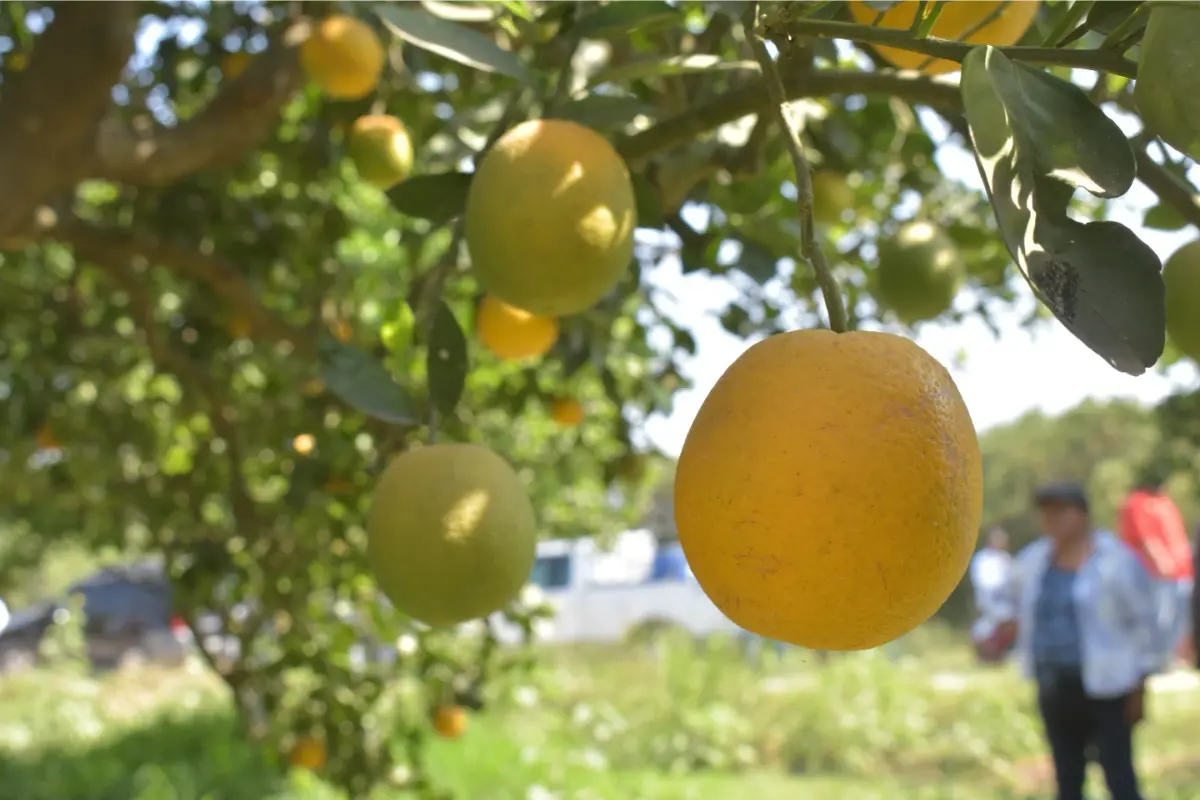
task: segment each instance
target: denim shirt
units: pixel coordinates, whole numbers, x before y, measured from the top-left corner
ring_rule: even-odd
[[[1081,671],[1085,691],[1090,697],[1111,698],[1128,693],[1150,674],[1161,670],[1168,660],[1156,633],[1157,611],[1153,581],[1130,549],[1109,532],[1095,532],[1092,552],[1079,569],[1073,588],[1082,656]],[[1042,538],[1026,546],[1018,555],[1014,572],[1017,620],[1019,624],[1015,653],[1026,675],[1035,679],[1033,640],[1039,598],[1046,573],[1051,565],[1053,556],[1051,540]]]

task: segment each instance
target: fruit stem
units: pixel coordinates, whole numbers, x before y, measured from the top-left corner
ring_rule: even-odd
[[[811,175],[798,130],[791,124],[786,109],[786,97],[778,70],[764,42],[757,33],[759,2],[751,2],[744,21],[746,35],[763,74],[763,79],[778,122],[782,127],[796,177],[797,208],[801,229],[800,255],[812,268],[824,299],[830,329],[840,333],[849,330],[848,318],[841,289],[816,238],[814,228]]]

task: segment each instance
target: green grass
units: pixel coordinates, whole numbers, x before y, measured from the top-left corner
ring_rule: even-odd
[[[547,654],[533,675],[496,684],[487,712],[472,716],[467,733],[458,741],[433,741],[426,766],[438,787],[470,800],[646,798],[650,800],[780,798],[880,800],[1018,800],[1053,796],[1029,688],[1008,670],[971,671],[966,686],[936,689],[929,680],[935,670],[966,665],[961,653],[941,646],[932,654],[890,661],[875,653],[833,659],[825,664],[801,652],[754,667],[719,649],[703,653],[676,646],[657,658],[624,650]],[[113,674],[98,680],[50,671],[0,678],[0,797],[29,800],[330,800],[338,796],[305,772],[280,777],[262,753],[242,740],[222,686],[196,668],[172,672],[148,669]],[[1200,759],[1187,745],[1200,725],[1200,691],[1188,690],[1152,697],[1151,718],[1139,735],[1140,757],[1149,779],[1146,795],[1162,800],[1193,798]],[[381,790],[381,799],[404,796]]]

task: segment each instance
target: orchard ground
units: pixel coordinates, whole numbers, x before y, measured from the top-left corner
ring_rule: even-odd
[[[1051,780],[1029,687],[1009,668],[974,668],[965,647],[939,627],[926,626],[889,650],[822,659],[798,649],[748,662],[727,643],[711,643],[702,651],[676,640],[651,653],[643,649],[570,650],[544,654],[533,674],[497,682],[459,740],[434,742],[427,765],[438,788],[477,800],[573,798],[812,798],[1001,800],[1050,797]],[[194,665],[178,670],[132,668],[94,680],[71,671],[45,670],[0,679],[0,783],[4,796],[35,800],[85,797],[100,800],[332,800],[339,797],[308,773],[295,770],[283,780],[239,734],[231,704],[218,679]],[[1194,798],[1200,755],[1187,744],[1200,724],[1200,683],[1192,673],[1173,673],[1156,682],[1138,753],[1148,779],[1147,796],[1162,800]],[[415,796],[381,787],[376,798]]]

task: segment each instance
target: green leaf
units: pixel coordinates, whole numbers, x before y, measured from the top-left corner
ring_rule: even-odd
[[[1143,226],[1156,230],[1173,231],[1178,230],[1186,226],[1188,222],[1174,207],[1168,204],[1160,203],[1147,210],[1143,219]]]
[[[595,86],[607,83],[621,83],[650,77],[728,71],[759,71],[759,65],[754,60],[728,60],[716,55],[706,54],[641,59],[603,70],[593,76],[588,85]]]
[[[417,416],[412,399],[383,366],[369,354],[355,346],[342,343],[323,331],[317,344],[319,373],[329,390],[351,406],[369,415],[387,422],[400,425],[413,425],[417,423]]]
[[[645,32],[675,26],[680,20],[680,11],[664,2],[631,2],[625,0],[602,5],[594,4],[589,7],[599,9],[582,18],[570,31],[571,35],[580,38],[601,38],[624,34],[634,31]]]
[[[1119,128],[1088,100],[1078,87],[1008,58],[992,47],[972,49],[963,63],[961,90],[977,162],[1006,247],[1037,295],[1067,329],[1117,370],[1139,376],[1159,359],[1165,342],[1165,293],[1158,256],[1129,229],[1111,220],[1080,223],[1068,217],[1068,207],[1077,186],[1103,197],[1117,197],[1129,189],[1134,177],[1133,155]]]
[[[427,355],[427,368],[430,398],[435,407],[441,414],[448,415],[453,412],[463,393],[468,367],[467,341],[458,322],[448,304],[443,302],[439,306],[433,321]]]
[[[527,3],[522,0],[498,0],[498,4],[503,6],[509,13],[517,17],[526,21],[534,21],[534,15]]]
[[[633,173],[631,177],[635,196],[637,215],[637,226],[641,228],[654,229],[661,229],[665,224],[659,189],[655,186],[640,173]]]
[[[741,237],[737,240],[741,246],[741,253],[736,263],[738,269],[757,283],[761,285],[776,276],[778,259],[772,251],[761,243],[747,237]],[[804,265],[799,265],[797,269],[804,269]]]
[[[406,42],[459,63],[484,72],[505,74],[526,84],[532,81],[532,73],[514,54],[499,47],[493,40],[481,33],[434,16],[423,9],[419,10],[407,5],[403,6],[387,3],[377,3],[372,8],[387,28]]]
[[[443,225],[464,214],[470,185],[473,178],[472,173],[445,172],[434,174],[413,176],[388,191],[387,196],[395,209],[408,216],[427,220],[437,225]]]
[[[396,315],[381,326],[381,340],[392,354],[405,355],[413,342],[415,326],[415,315],[410,305],[404,301],[400,301]]]
[[[638,116],[646,116],[652,118],[657,115],[657,108],[636,97],[589,94],[564,106],[546,115],[551,118],[570,120],[594,129],[601,130],[626,125]]]

